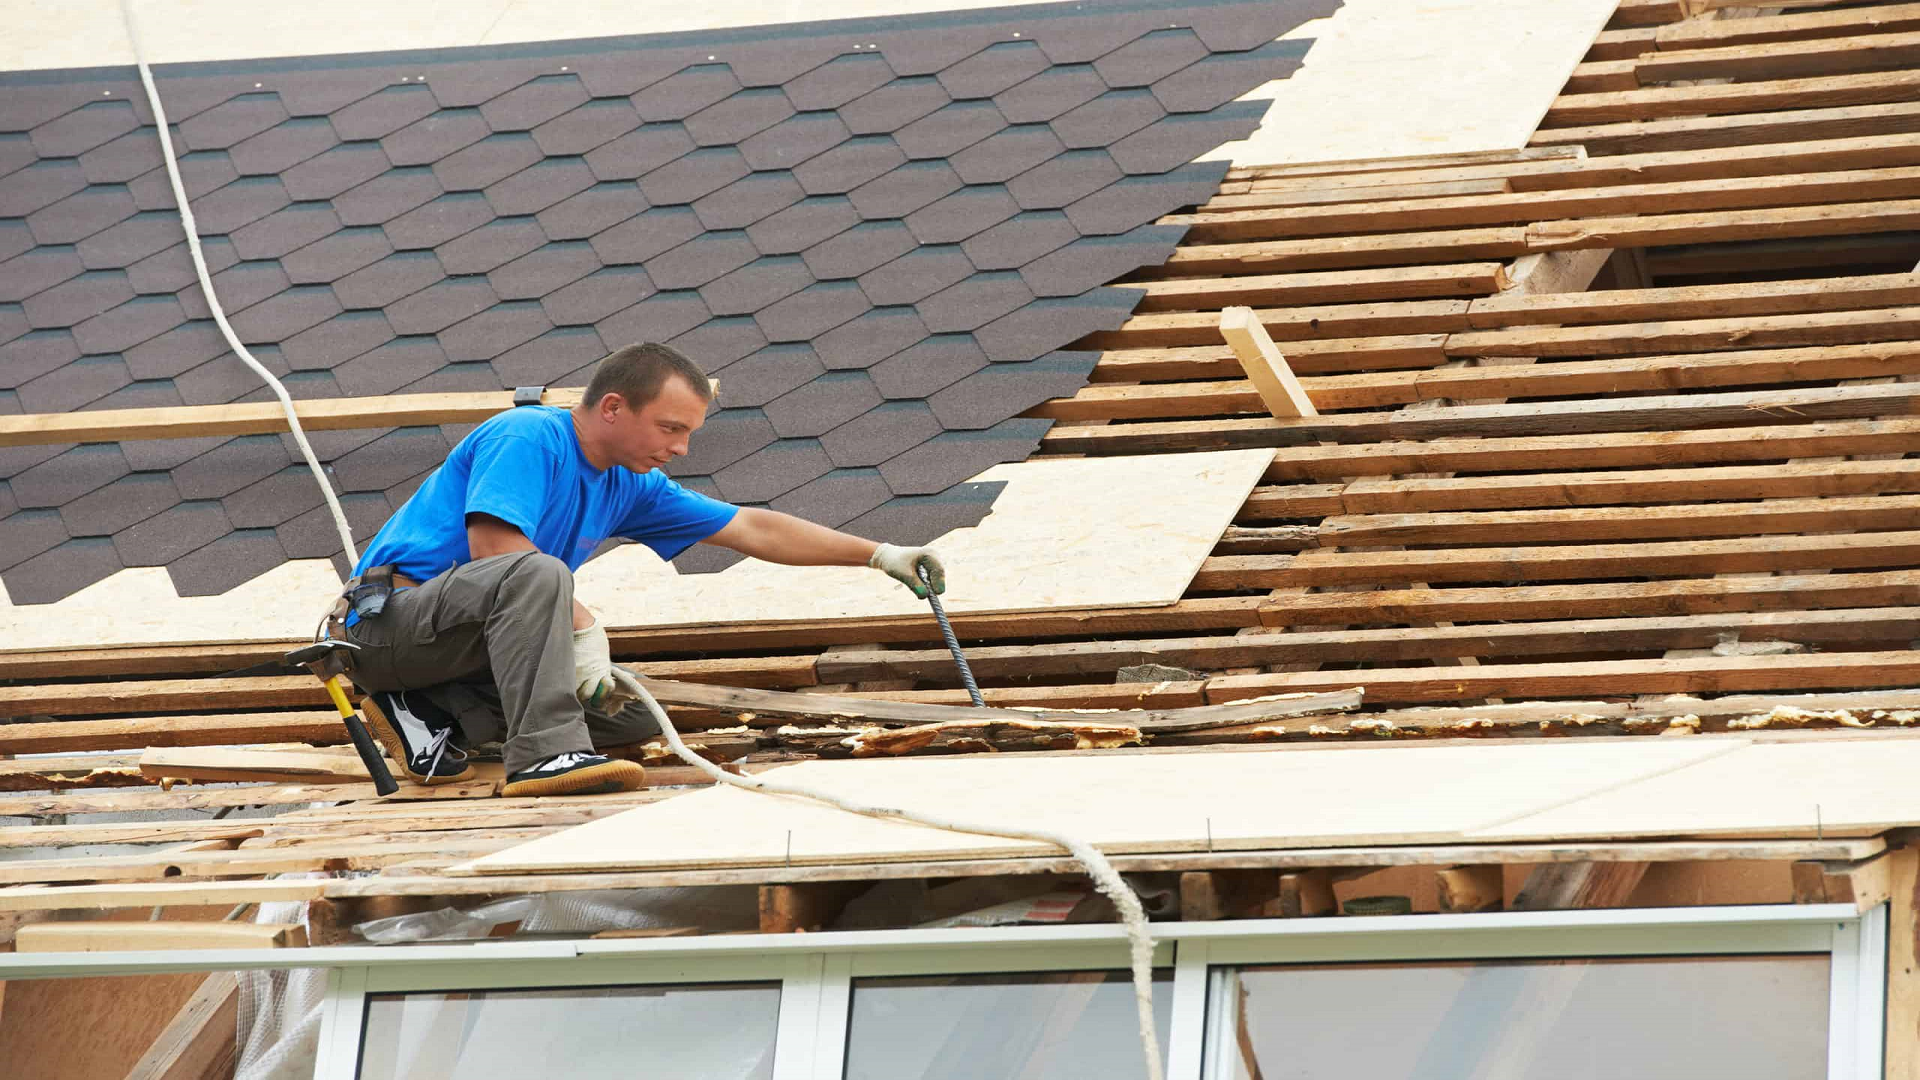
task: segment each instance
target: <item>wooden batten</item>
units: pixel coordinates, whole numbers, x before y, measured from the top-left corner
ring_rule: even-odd
[[[1270,414],[1281,418],[1317,416],[1317,411],[1265,329],[1249,307],[1227,307],[1219,317],[1220,332],[1239,360]]]

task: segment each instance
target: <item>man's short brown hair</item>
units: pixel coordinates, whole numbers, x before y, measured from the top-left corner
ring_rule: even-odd
[[[618,394],[634,411],[643,408],[657,397],[669,378],[678,376],[706,402],[713,400],[713,384],[700,368],[684,354],[666,344],[642,343],[624,346],[603,359],[589,383],[582,401],[589,406],[595,406],[609,393]]]

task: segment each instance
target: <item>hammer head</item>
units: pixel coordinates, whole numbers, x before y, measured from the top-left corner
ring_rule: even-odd
[[[351,652],[357,650],[358,646],[350,642],[336,639],[328,639],[309,644],[284,655],[283,662],[290,666],[305,666],[323,681],[335,676],[345,674],[348,669]]]

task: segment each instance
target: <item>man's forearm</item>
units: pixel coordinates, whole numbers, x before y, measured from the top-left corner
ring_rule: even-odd
[[[731,523],[708,541],[765,561],[789,565],[863,566],[868,564],[878,546],[876,542],[776,511],[750,507],[740,510]]]

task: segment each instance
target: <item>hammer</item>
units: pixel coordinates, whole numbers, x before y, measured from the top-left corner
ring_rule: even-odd
[[[370,734],[350,704],[340,680],[347,669],[348,651],[359,648],[350,642],[327,638],[285,654],[283,662],[289,666],[304,666],[320,678],[337,708],[358,754],[372,779],[378,794],[385,797],[399,788]]]

